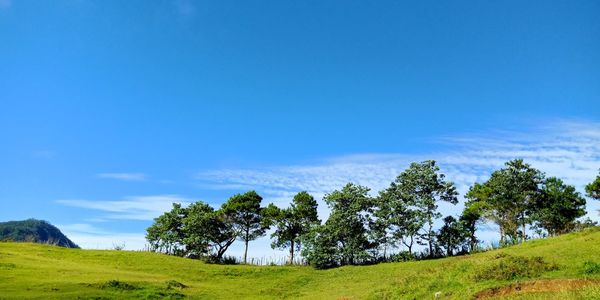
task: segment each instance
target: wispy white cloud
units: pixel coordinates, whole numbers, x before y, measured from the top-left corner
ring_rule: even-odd
[[[107,231],[96,227],[90,224],[80,223],[76,224],[72,224],[56,225],[71,240],[84,249],[112,249],[116,245],[125,246],[125,249],[134,250],[144,249],[146,243],[144,235],[139,233],[124,233]]]
[[[224,169],[207,171],[196,174],[196,179],[205,187],[236,190],[255,189],[261,192],[267,201],[287,205],[295,192],[305,190],[320,198],[327,193],[340,188],[349,181],[370,187],[373,194],[389,185],[394,178],[412,162],[433,159],[437,161],[449,180],[454,182],[463,195],[473,183],[486,180],[494,169],[501,168],[506,161],[520,157],[549,176],[556,176],[577,187],[579,191],[596,176],[600,167],[600,123],[564,121],[559,121],[550,126],[541,126],[520,131],[486,133],[478,135],[444,137],[439,140],[437,148],[443,150],[417,155],[393,154],[366,154],[338,157],[309,164],[247,169]],[[457,214],[462,207],[442,206],[450,214]],[[588,211],[596,209],[597,203],[589,202]],[[327,214],[326,209],[321,208],[323,217]]]
[[[100,173],[96,175],[99,178],[112,179],[126,181],[143,181],[147,179],[147,178],[146,174],[142,173]]]
[[[151,220],[159,216],[172,208],[172,203],[180,203],[186,205],[192,202],[192,200],[175,195],[155,195],[153,196],[141,196],[127,197],[122,200],[101,201],[93,200],[76,199],[58,200],[57,202],[64,205],[100,211],[104,213],[102,219],[125,220]]]

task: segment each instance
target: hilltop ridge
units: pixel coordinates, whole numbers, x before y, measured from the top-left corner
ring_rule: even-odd
[[[54,245],[69,248],[79,248],[79,246],[73,242],[56,227],[46,221],[34,219],[29,219],[21,221],[16,221],[0,222],[0,241],[23,242],[29,242]]]

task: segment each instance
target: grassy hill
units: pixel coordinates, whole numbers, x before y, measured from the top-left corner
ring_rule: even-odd
[[[29,242],[47,244],[70,248],[80,248],[63,234],[58,228],[43,220],[29,219],[22,221],[18,221],[0,222],[0,241]]]
[[[291,299],[295,298],[318,299],[434,299],[437,292],[437,299],[479,299],[499,297],[510,299],[600,299],[600,228],[543,240],[534,240],[518,246],[467,256],[425,261],[401,263],[390,263],[371,266],[353,266],[327,270],[317,270],[307,267],[209,265],[198,261],[145,252],[69,249],[29,243],[0,243],[0,298],[66,298],[176,298],[229,299]]]

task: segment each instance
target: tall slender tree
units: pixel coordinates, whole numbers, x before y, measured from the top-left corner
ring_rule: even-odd
[[[282,249],[289,248],[290,251],[289,264],[294,264],[295,251],[300,250],[302,238],[316,226],[320,224],[317,213],[317,202],[309,193],[303,191],[296,194],[293,198],[293,202],[289,208],[281,209],[271,203],[264,211],[264,219],[270,224],[275,225],[275,230],[271,235],[273,241],[271,245],[273,249],[277,248]]]
[[[414,215],[422,220],[415,223],[423,222],[425,232],[420,235],[421,240],[425,241],[428,246],[429,254],[434,255],[434,246],[435,232],[433,229],[433,222],[442,215],[437,211],[439,201],[445,201],[454,204],[458,202],[458,193],[453,183],[445,180],[445,175],[441,173],[439,168],[434,160],[429,160],[419,163],[413,163],[395,179],[395,183],[397,191],[396,192],[402,200],[414,206],[418,213]]]
[[[245,247],[243,261],[246,265],[247,261],[248,246],[249,242],[265,235],[266,229],[268,229],[262,219],[262,209],[261,205],[262,197],[254,191],[249,191],[243,194],[237,194],[231,197],[227,202],[222,205],[221,210],[226,222],[230,223],[238,233],[237,235],[238,239],[244,242]]]

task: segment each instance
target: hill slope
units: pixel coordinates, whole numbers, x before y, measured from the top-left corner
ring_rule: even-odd
[[[209,265],[198,261],[145,252],[69,249],[36,244],[0,243],[0,298],[114,298],[179,298],[183,297],[213,299],[281,299],[285,298],[328,299],[432,299],[437,292],[439,299],[466,299],[504,296],[513,299],[600,299],[600,229],[594,229],[550,239],[530,241],[523,245],[467,256],[417,262],[381,264],[372,266],[348,267],[321,271],[306,267],[270,267]]]
[[[30,242],[55,245],[58,246],[70,248],[80,248],[69,239],[56,227],[45,221],[32,219],[22,221],[18,221],[0,222],[0,241],[26,242]]]

